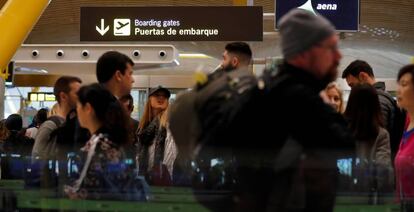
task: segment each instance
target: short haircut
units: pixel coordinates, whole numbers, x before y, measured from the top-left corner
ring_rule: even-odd
[[[119,100],[120,102],[124,102],[128,101],[128,110],[131,111],[133,107],[133,98],[131,94],[129,94],[122,96]]]
[[[397,81],[401,81],[400,80],[403,76],[404,75],[408,73],[411,74],[412,78],[411,78],[413,85],[414,83],[414,64],[409,64],[411,65],[407,65],[401,68],[398,74]]]
[[[109,81],[113,76],[116,72],[118,70],[123,74],[125,74],[125,71],[127,67],[127,64],[134,65],[133,61],[126,55],[116,51],[109,51],[105,53],[98,59],[96,69],[96,73],[97,79],[99,83],[105,83]]]
[[[227,50],[227,52],[234,54],[236,54],[242,57],[241,60],[245,60],[249,64],[252,58],[252,52],[250,47],[247,43],[243,42],[231,42],[233,43],[229,43],[225,46],[225,50]]]
[[[372,68],[366,61],[360,60],[355,60],[346,67],[342,74],[342,78],[344,78],[344,79],[350,75],[356,77],[362,72],[367,73],[369,76],[374,77],[374,74]]]
[[[77,77],[71,76],[62,76],[55,82],[54,89],[54,94],[58,103],[60,103],[60,95],[58,95],[62,92],[67,94],[70,92],[71,88],[70,89],[70,84],[75,82],[82,83],[81,79]]]
[[[48,110],[45,108],[41,108],[43,109],[40,109],[37,113],[35,117],[36,123],[37,124],[39,125],[46,121],[48,117]]]

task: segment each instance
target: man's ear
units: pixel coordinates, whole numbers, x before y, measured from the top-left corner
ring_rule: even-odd
[[[61,92],[59,93],[60,101],[63,102],[68,102],[68,98],[69,98],[67,94],[63,92]]]
[[[364,82],[364,83],[368,81],[369,75],[368,74],[364,72],[360,72],[358,75],[358,79],[363,82]]]
[[[240,62],[238,57],[232,57],[231,61],[231,65],[232,63],[233,67],[237,67],[239,65],[239,61]]]
[[[117,70],[114,75],[117,82],[118,81],[122,81],[122,76],[124,75],[120,72],[122,71]]]
[[[89,114],[94,111],[93,110],[93,109],[90,103],[88,101],[84,106],[84,107]]]

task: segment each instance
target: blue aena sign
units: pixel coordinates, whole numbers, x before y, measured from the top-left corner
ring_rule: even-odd
[[[359,19],[359,0],[276,0],[275,5],[276,6],[275,13],[275,28],[278,29],[277,25],[280,20],[280,18],[292,9],[296,8],[300,8],[311,12],[317,14],[322,15],[332,22],[338,31],[358,31]]]

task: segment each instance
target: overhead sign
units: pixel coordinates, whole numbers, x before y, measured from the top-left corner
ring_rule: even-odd
[[[14,61],[10,61],[12,62],[9,62],[8,66],[5,68],[1,70],[0,77],[1,77],[5,80],[5,84],[8,85],[12,85],[13,81],[14,73]]]
[[[49,101],[56,101],[56,99],[54,93],[48,92],[29,92],[28,95],[28,100],[31,101]]]
[[[83,41],[263,41],[263,12],[262,7],[253,6],[243,7],[204,7],[200,6],[194,7],[169,7],[81,7],[80,34],[80,40]]]
[[[358,31],[359,21],[359,0],[276,0],[275,5],[276,6],[275,13],[276,20],[275,23],[275,28],[277,28],[280,18],[292,9],[297,8],[307,10],[315,14],[322,15],[328,19],[335,26],[338,31]]]

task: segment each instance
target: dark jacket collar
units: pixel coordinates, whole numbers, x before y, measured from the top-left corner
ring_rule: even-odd
[[[385,91],[386,90],[385,83],[386,82],[377,82],[372,85],[376,88],[374,89]]]
[[[285,62],[281,65],[280,74],[287,74],[292,76],[296,79],[302,83],[307,85],[313,88],[318,92],[326,88],[326,87],[329,82],[324,82],[324,81],[317,78],[312,74],[310,72],[287,63],[288,62]]]

